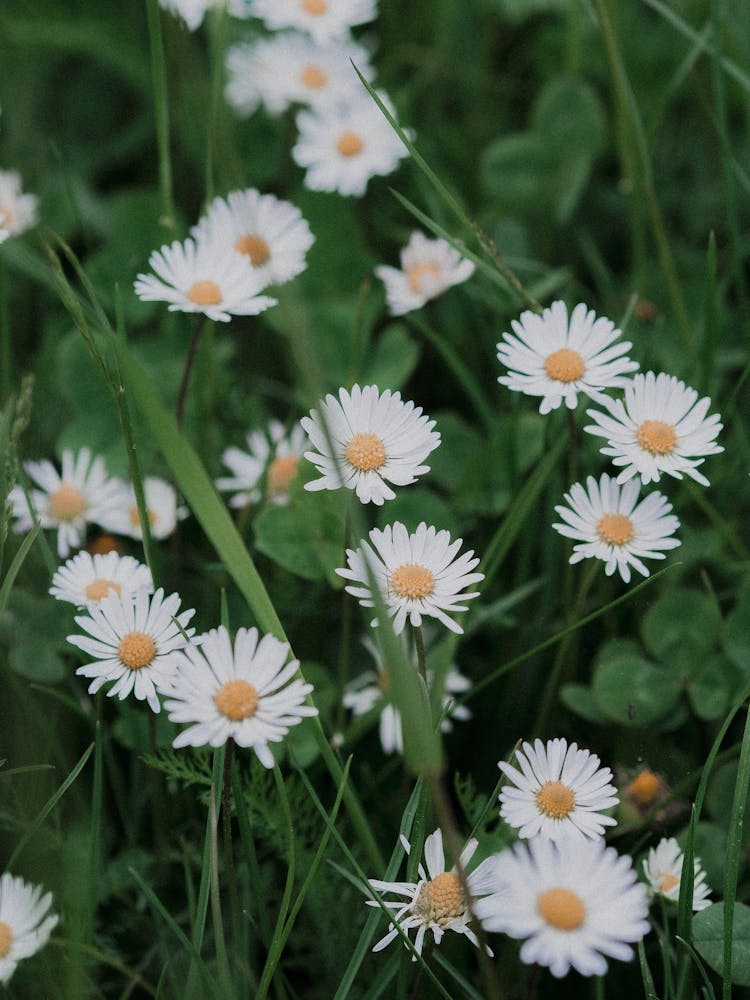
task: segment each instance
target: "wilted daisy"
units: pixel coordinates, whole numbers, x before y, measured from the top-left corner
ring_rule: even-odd
[[[37,210],[38,200],[36,196],[22,193],[22,182],[19,172],[0,170],[0,242],[12,235],[18,235],[33,226],[37,220]]]
[[[150,254],[149,265],[158,275],[139,274],[134,285],[136,294],[144,301],[165,301],[169,303],[169,310],[204,314],[212,320],[228,322],[232,315],[255,315],[276,304],[276,300],[259,294],[264,285],[263,278],[254,271],[247,256],[234,249],[230,233],[224,238],[197,242],[190,238],[181,243],[176,241]]]
[[[473,274],[475,267],[471,261],[465,259],[444,239],[430,239],[420,232],[414,230],[407,245],[400,253],[401,269],[383,265],[375,267],[375,274],[384,282],[389,312],[393,315],[401,315],[420,308],[429,300],[435,298],[451,287],[465,281]]]
[[[379,506],[396,496],[388,483],[401,487],[416,482],[416,477],[430,470],[421,464],[440,442],[440,434],[433,430],[435,424],[412,402],[403,402],[400,393],[386,390],[381,394],[377,387],[354,385],[350,392],[341,387],[338,400],[330,394],[301,423],[316,450],[305,453],[305,457],[317,467],[322,478],[304,484],[307,490],[337,489],[343,486],[354,490],[362,503],[372,502]]]
[[[188,516],[187,508],[179,504],[176,491],[171,484],[158,477],[145,477],[143,481],[144,498],[149,522],[151,536],[156,539],[166,538],[174,532],[178,521]],[[102,524],[107,530],[136,539],[142,539],[143,534],[133,485],[120,480],[118,491]]]
[[[521,750],[516,751],[516,759],[520,770],[503,761],[497,765],[512,784],[502,788],[500,795],[500,815],[508,824],[517,829],[521,838],[542,838],[556,841],[602,837],[607,825],[616,825],[616,819],[601,812],[618,803],[610,768],[600,768],[600,757],[562,739],[548,740],[546,746],[537,738],[534,745],[523,743]]]
[[[395,901],[384,901],[384,905],[394,913],[387,934],[371,949],[376,953],[388,946],[398,935],[397,925],[406,935],[411,929],[417,928],[413,947],[421,955],[426,933],[432,931],[435,944],[439,944],[445,931],[449,930],[464,935],[478,948],[479,941],[470,926],[471,917],[456,866],[447,871],[441,830],[437,829],[425,839],[424,852],[426,871],[421,862],[418,867],[419,882],[391,882],[369,879],[370,885],[380,893],[392,893],[407,899]],[[494,858],[488,858],[467,875],[466,881],[472,900],[472,908],[479,897],[494,889]],[[460,855],[461,868],[466,870],[478,846],[478,841],[472,837],[467,843]],[[408,856],[411,849],[409,842],[402,835],[401,843]],[[366,900],[369,906],[380,906],[375,900]]]
[[[389,175],[407,154],[405,147],[369,95],[365,92],[342,103],[335,102],[299,112],[296,119],[299,135],[292,152],[295,162],[307,170],[304,182],[309,189],[319,191],[338,191],[341,195],[360,196],[364,194],[369,180],[374,175]],[[379,92],[380,97],[392,113],[387,97]]]
[[[559,407],[563,399],[570,410],[576,407],[579,391],[600,403],[607,399],[600,390],[626,386],[630,381],[629,374],[638,369],[638,363],[624,356],[632,345],[628,342],[616,342],[621,333],[608,318],[598,317],[581,302],[576,306],[569,318],[566,303],[557,300],[540,315],[528,310],[511,323],[515,335],[506,332],[498,346],[498,358],[510,371],[508,375],[499,377],[498,381],[509,388],[531,396],[542,397],[539,409],[542,415]]]
[[[248,450],[244,451],[236,447],[230,447],[224,451],[221,461],[234,474],[230,477],[220,477],[215,482],[217,489],[235,493],[228,501],[231,508],[240,508],[260,502],[263,494],[262,485],[265,475],[265,492],[269,503],[285,506],[289,501],[288,488],[297,475],[300,461],[308,442],[301,425],[295,424],[289,433],[278,420],[270,420],[266,433],[254,430],[247,435]]]
[[[104,554],[94,554],[84,551],[71,558],[55,572],[49,592],[56,599],[69,602],[81,607],[96,605],[109,593],[114,592],[122,596],[133,595],[143,587],[149,594],[154,589],[150,569],[130,556],[121,556],[115,551]]]
[[[88,634],[68,636],[66,640],[96,659],[76,669],[76,674],[93,679],[88,691],[94,695],[106,682],[115,681],[107,693],[110,697],[117,695],[121,701],[133,691],[137,700],[146,700],[155,714],[161,710],[157,692],[164,690],[177,666],[176,652],[187,645],[195,630],[186,626],[195,613],[193,608],[178,613],[181,601],[176,593],[165,598],[161,587],[151,596],[143,589],[137,591],[134,598],[112,593],[101,599],[98,605],[89,607],[87,615],[75,617],[76,624]]]
[[[299,668],[298,660],[288,662],[289,646],[268,633],[261,638],[256,628],[239,628],[233,644],[226,628],[222,626],[201,636],[201,649],[188,645],[178,657],[178,669],[173,678],[165,706],[173,723],[193,723],[174,740],[174,747],[222,745],[231,737],[239,746],[252,748],[265,768],[273,767],[274,759],[268,744],[282,741],[290,728],[306,717],[317,715],[317,709],[303,703],[314,687],[298,678],[293,679]]]
[[[228,245],[245,257],[263,287],[269,284],[282,284],[303,271],[306,266],[305,255],[314,242],[314,237],[300,211],[292,204],[269,194],[264,195],[254,188],[230,192],[226,200],[215,197],[207,214],[191,232],[197,240],[226,240]]]
[[[78,453],[66,448],[62,453],[61,473],[57,472],[50,460],[24,462],[24,470],[39,488],[30,490],[31,510],[23,489],[17,484],[9,495],[15,520],[14,531],[26,533],[38,519],[43,528],[56,528],[58,532],[57,543],[58,555],[65,559],[72,549],[80,547],[84,543],[87,523],[102,523],[118,490],[117,481],[109,476],[102,456],[94,457],[88,448],[82,448]]]
[[[632,960],[633,950],[629,944],[640,941],[650,928],[647,918],[648,906],[645,886],[637,881],[630,857],[618,855],[601,840],[570,841],[561,846],[541,837],[494,856],[497,891],[476,902],[475,911],[485,929],[525,940],[519,955],[524,963],[547,966],[555,977],[564,977],[572,967],[584,976],[603,975],[607,969],[606,956],[625,961]]]
[[[182,19],[190,31],[195,31],[200,27],[207,12],[213,9],[226,8],[227,12],[233,16],[240,18],[248,16],[246,0],[159,0],[160,6],[172,14]]]
[[[663,838],[656,847],[649,850],[647,858],[643,862],[643,870],[653,896],[658,895],[674,902],[679,900],[681,878],[684,860],[684,854],[674,838]],[[706,883],[706,875],[701,866],[699,859],[694,859],[693,910],[697,912],[711,905],[711,900],[708,898],[711,890]]]
[[[351,28],[372,21],[376,16],[376,0],[249,0],[251,14],[263,20],[267,27],[273,30],[292,28],[309,33],[319,43],[345,38]]]
[[[617,569],[625,583],[630,581],[632,567],[646,577],[651,573],[642,558],[664,559],[664,552],[680,545],[680,540],[673,537],[680,525],[678,518],[671,513],[673,507],[661,493],[651,493],[637,504],[640,482],[632,480],[621,487],[605,473],[598,482],[589,475],[585,486],[576,482],[564,496],[567,506],[556,506],[555,510],[565,523],[553,524],[553,528],[566,537],[578,540],[569,561],[573,564],[592,556],[606,562],[605,573],[611,576]]]
[[[601,449],[602,453],[612,457],[613,465],[625,467],[617,478],[617,483],[623,483],[637,475],[646,483],[659,480],[663,472],[681,480],[683,473],[706,487],[710,481],[696,469],[706,460],[703,456],[719,453],[725,449],[714,442],[722,427],[719,414],[706,416],[712,401],[707,396],[699,400],[697,392],[671,375],[650,373],[637,375],[626,389],[624,400],[606,400],[608,413],[588,409],[587,413],[596,423],[583,428],[590,433],[607,439],[607,446]]]
[[[48,912],[52,902],[52,893],[43,893],[43,887],[26,882],[21,878],[5,872],[0,877],[0,983],[7,983],[11,978],[19,961],[36,953],[46,944],[52,931],[59,921],[59,916]]]
[[[413,626],[420,627],[423,617],[435,617],[452,631],[461,635],[463,629],[447,614],[468,610],[461,602],[478,596],[478,592],[462,593],[463,589],[484,579],[484,574],[472,572],[479,562],[472,550],[455,558],[462,544],[462,539],[451,542],[449,532],[421,523],[412,535],[402,523],[397,522],[382,529],[373,528],[369,534],[370,543],[364,540],[356,550],[346,549],[348,567],[335,570],[338,574],[356,584],[345,588],[364,607],[374,607],[370,581],[373,577],[397,634],[402,631],[408,618]]]

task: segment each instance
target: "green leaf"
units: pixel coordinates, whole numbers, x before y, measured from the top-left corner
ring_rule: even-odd
[[[687,688],[689,699],[694,712],[700,718],[706,720],[714,720],[724,715],[729,709],[742,682],[737,669],[731,661],[720,653],[716,653],[705,659],[697,659],[695,667],[691,670]]]
[[[591,86],[581,80],[571,79],[557,79],[549,83],[538,96],[532,115],[532,127],[560,157],[570,156],[572,152],[595,154],[603,147],[606,130],[606,117],[600,100]]]
[[[636,644],[627,641],[613,640],[602,649],[593,682],[593,692],[597,703],[609,718],[627,726],[640,727],[650,726],[675,708],[680,694],[680,684],[670,673],[656,666],[643,656]]]
[[[714,601],[700,591],[681,588],[665,592],[646,613],[642,621],[641,634],[646,647],[655,657],[668,658],[672,649],[689,648],[693,662],[718,643],[721,617]]]
[[[713,904],[695,915],[693,921],[693,938],[695,946],[703,958],[721,976],[724,966],[724,902]],[[750,907],[741,903],[735,903],[733,910],[734,920],[732,944],[732,982],[737,985],[750,986]]]
[[[370,354],[364,365],[359,380],[362,384],[374,384],[383,389],[399,389],[404,385],[415,369],[420,355],[420,347],[409,334],[405,325],[394,323],[385,328],[373,344]]]
[[[340,493],[322,491],[315,493],[305,492],[301,497],[294,496],[289,506],[267,506],[257,517],[254,524],[257,549],[291,572],[310,580],[326,580],[333,586],[340,587],[343,583],[334,570],[342,565],[344,546],[344,499]]]
[[[515,211],[532,210],[540,213],[546,211],[549,205],[549,191],[553,188],[558,161],[555,151],[547,145],[544,137],[533,132],[522,132],[501,137],[493,142],[485,149],[480,162],[480,169],[485,191],[500,207]]]
[[[737,666],[741,668],[746,677],[750,677],[750,577],[744,581],[739,590],[737,601],[734,609],[726,620],[724,627],[723,646],[727,655]]]
[[[565,684],[560,691],[560,701],[573,713],[593,723],[601,723],[606,721],[607,716],[603,711],[590,687],[580,684]]]
[[[62,659],[51,646],[47,639],[38,635],[28,635],[22,642],[12,648],[9,653],[8,662],[12,670],[30,680],[47,683],[53,683],[62,680],[68,672]]]
[[[421,521],[441,529],[448,529],[454,538],[459,527],[453,506],[425,487],[419,486],[408,486],[399,489],[394,498],[378,510],[377,523],[380,528],[397,520],[405,524],[409,531],[414,532]]]

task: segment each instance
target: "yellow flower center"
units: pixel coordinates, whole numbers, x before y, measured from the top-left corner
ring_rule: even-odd
[[[141,524],[140,517],[137,505],[134,505],[129,512],[130,523],[136,528],[140,528]],[[157,520],[157,517],[154,511],[147,507],[147,514],[150,526],[154,526]]]
[[[677,441],[676,431],[672,425],[658,420],[647,420],[640,425],[636,433],[637,442],[643,449],[654,455],[663,455],[671,453],[675,448]]]
[[[301,5],[304,11],[314,16],[319,16],[325,14],[327,10],[327,4],[326,0],[301,0]]]
[[[90,554],[105,554],[112,551],[121,553],[121,548],[118,541],[113,535],[107,534],[101,534],[93,540],[87,548]]]
[[[275,497],[285,493],[290,483],[297,473],[298,465],[298,459],[294,454],[276,457],[269,465],[267,475],[267,488],[270,496]]]
[[[156,648],[152,639],[144,633],[139,631],[134,631],[124,636],[120,641],[118,647],[118,655],[121,662],[131,670],[138,670],[151,664],[156,654]]]
[[[222,295],[221,290],[218,284],[211,280],[206,279],[195,282],[187,291],[187,298],[195,304],[201,306],[218,305],[222,300]]]
[[[11,928],[4,922],[0,922],[0,958],[3,958],[7,956],[12,946],[13,940],[13,934]]]
[[[378,673],[377,680],[377,684],[381,692],[385,693],[390,686],[390,673],[386,668],[382,668]]]
[[[360,432],[353,437],[347,446],[345,453],[345,457],[349,464],[359,471],[369,471],[379,469],[386,461],[386,452],[382,440],[377,436],[368,432]]]
[[[313,89],[319,89],[325,86],[327,79],[326,73],[318,67],[313,65],[306,65],[300,74],[300,80],[303,86]]]
[[[665,893],[669,891],[679,884],[680,878],[670,873],[662,873],[657,876],[655,880],[660,890]]]
[[[85,587],[85,594],[88,600],[99,601],[106,596],[111,589],[119,595],[121,592],[121,585],[117,582],[101,578],[98,578]]]
[[[357,134],[352,131],[345,131],[339,137],[337,144],[337,148],[340,154],[345,157],[352,157],[358,155],[364,149],[364,142]]]
[[[83,513],[88,505],[81,491],[70,483],[62,482],[56,491],[49,497],[48,510],[49,515],[59,521],[71,521]]]
[[[390,576],[389,586],[399,597],[411,599],[422,599],[431,594],[435,585],[435,578],[431,571],[419,564],[404,564],[393,571]]]
[[[625,789],[625,794],[634,799],[642,806],[647,806],[654,802],[662,786],[662,782],[653,772],[646,768],[641,771]]]
[[[601,540],[610,545],[621,546],[626,544],[632,540],[634,535],[633,523],[629,517],[619,513],[602,515],[597,524],[596,530]]]
[[[220,712],[232,721],[239,721],[253,716],[259,705],[259,696],[255,687],[243,679],[235,679],[225,683],[214,696],[214,700]]]
[[[407,269],[406,274],[409,286],[411,290],[414,294],[421,294],[422,290],[422,282],[426,277],[439,278],[442,272],[440,267],[435,262],[424,262]]]
[[[585,362],[578,352],[569,348],[562,348],[551,353],[546,359],[544,365],[545,372],[551,379],[567,383],[575,381],[583,376],[585,369]]]
[[[569,889],[561,888],[553,888],[542,894],[538,901],[538,913],[550,925],[560,930],[571,931],[576,929],[583,924],[586,912],[584,904],[578,895]]]
[[[545,782],[537,792],[535,797],[538,808],[547,816],[554,819],[562,819],[568,816],[573,810],[575,806],[575,797],[573,791],[559,780]]]
[[[442,928],[446,927],[452,919],[461,917],[466,909],[466,903],[458,875],[452,872],[444,872],[422,886],[412,906],[412,910],[426,923],[433,922]]]
[[[238,239],[235,245],[235,249],[239,252],[249,257],[252,267],[260,267],[266,264],[270,258],[270,249],[266,241],[260,236],[256,234],[247,234]]]

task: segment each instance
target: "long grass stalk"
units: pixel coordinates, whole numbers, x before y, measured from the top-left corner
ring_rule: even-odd
[[[731,1000],[732,992],[732,972],[734,956],[734,905],[737,894],[737,884],[743,849],[743,835],[744,817],[750,781],[750,705],[747,710],[731,812],[729,823],[724,886],[724,942],[722,980],[722,1000]]]
[[[162,209],[161,223],[166,229],[173,230],[176,225],[176,220],[173,199],[171,154],[170,147],[169,104],[167,78],[167,67],[161,29],[159,0],[146,0],[151,62],[152,83],[154,103],[154,114],[158,154],[158,172]]]

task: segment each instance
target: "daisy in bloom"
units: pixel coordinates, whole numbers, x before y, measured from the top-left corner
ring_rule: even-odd
[[[227,11],[233,16],[240,18],[248,16],[245,0],[159,0],[160,6],[170,13],[182,19],[190,31],[196,31],[201,25],[207,12],[212,9],[226,7]]]
[[[136,294],[142,301],[165,301],[169,303],[169,310],[204,314],[211,320],[228,322],[232,315],[255,315],[276,304],[276,300],[259,294],[264,285],[263,280],[252,268],[248,256],[234,249],[231,233],[217,234],[214,240],[197,242],[190,238],[181,243],[176,241],[151,254],[149,264],[157,275],[139,274],[134,285]]]
[[[674,838],[663,838],[656,847],[649,850],[647,858],[643,862],[643,870],[650,887],[650,891],[653,896],[659,895],[674,902],[678,902],[684,859],[684,854]],[[701,866],[699,859],[694,858],[693,910],[697,912],[711,905],[711,901],[708,897],[711,891],[705,881],[706,875]]]
[[[179,504],[176,491],[168,482],[157,477],[145,477],[143,481],[144,497],[147,510],[151,536],[156,539],[163,539],[173,534],[178,521],[188,516],[187,508]],[[113,500],[109,510],[101,523],[107,530],[136,539],[142,539],[143,535],[133,485],[120,480],[117,494]]]
[[[438,296],[450,287],[464,282],[473,274],[475,267],[472,262],[461,258],[460,254],[444,239],[429,239],[422,232],[414,231],[400,255],[401,269],[383,265],[375,267],[375,274],[384,282],[388,307],[390,315],[401,315],[420,308],[429,300]]]
[[[14,530],[25,534],[38,519],[43,528],[57,528],[57,554],[65,559],[72,549],[80,547],[84,543],[87,524],[94,522],[101,524],[117,491],[117,481],[108,475],[103,457],[93,457],[89,448],[83,448],[77,453],[67,448],[62,453],[61,473],[57,472],[50,460],[24,462],[24,470],[39,488],[30,490],[31,510],[23,489],[18,485],[8,494],[15,520]]]
[[[189,644],[178,657],[178,669],[173,678],[165,705],[172,722],[193,724],[174,740],[173,747],[196,746],[220,746],[232,738],[239,746],[252,748],[263,765],[271,769],[275,762],[268,743],[282,741],[290,728],[308,717],[317,715],[317,709],[303,703],[314,687],[295,676],[300,668],[297,660],[287,661],[290,647],[270,634],[260,637],[257,628],[239,628],[233,644],[226,628],[222,626],[201,636],[201,649]]]
[[[107,693],[111,698],[116,695],[123,701],[132,691],[138,700],[145,700],[156,714],[161,710],[157,692],[164,690],[177,666],[176,652],[187,645],[196,630],[186,627],[195,612],[191,609],[178,613],[181,601],[177,593],[164,598],[164,591],[160,588],[151,596],[142,588],[134,596],[111,593],[100,600],[98,606],[89,606],[87,615],[75,617],[76,624],[88,635],[69,635],[66,640],[96,659],[76,669],[78,675],[93,679],[88,691],[94,695],[106,682],[115,681]]]
[[[414,943],[416,951],[421,955],[426,933],[432,931],[435,944],[439,944],[446,929],[465,935],[476,947],[480,944],[470,925],[471,916],[456,866],[447,871],[441,830],[437,829],[425,839],[424,852],[426,868],[420,863],[418,869],[419,881],[415,883],[405,882],[392,882],[370,879],[369,884],[380,893],[390,893],[406,898],[383,903],[390,910],[395,911],[387,933],[373,948],[374,953],[383,950],[398,936],[397,925],[406,935],[413,928],[417,928]],[[494,870],[495,858],[488,858],[466,877],[473,908],[477,898],[495,889]],[[461,869],[466,870],[478,846],[478,841],[472,837],[467,843],[460,856]],[[408,841],[402,835],[401,844],[408,855],[411,849]],[[375,900],[366,900],[368,906],[380,906]]]
[[[430,470],[420,463],[440,444],[440,434],[433,430],[435,424],[412,402],[403,402],[400,393],[386,390],[381,394],[377,386],[354,387],[349,392],[341,387],[338,400],[330,394],[301,423],[316,450],[308,452],[304,456],[318,468],[322,478],[304,484],[307,490],[337,489],[343,486],[354,490],[362,503],[372,502],[379,506],[396,496],[388,483],[401,487],[416,482],[416,477]]]
[[[485,929],[525,940],[520,952],[522,962],[547,966],[555,977],[564,977],[572,967],[584,976],[603,975],[607,969],[606,956],[625,961],[634,957],[630,943],[640,941],[650,928],[647,918],[648,906],[645,886],[637,881],[631,859],[606,846],[603,840],[584,840],[567,842],[561,847],[549,840],[538,838],[494,856],[497,891],[476,902],[475,911]]]
[[[548,740],[546,746],[538,738],[533,745],[526,743],[515,754],[520,770],[501,760],[497,765],[511,784],[502,788],[500,795],[500,816],[511,826],[518,829],[520,838],[540,838],[558,841],[602,837],[607,825],[616,825],[616,819],[601,812],[619,803],[610,768],[600,768],[600,757],[562,739]]]
[[[599,402],[607,401],[601,390],[626,386],[630,383],[629,373],[638,369],[638,363],[624,356],[632,345],[628,342],[616,342],[621,335],[610,319],[598,317],[582,303],[577,304],[569,318],[566,303],[557,300],[539,316],[530,310],[522,313],[520,319],[511,323],[515,335],[506,332],[498,346],[498,360],[509,369],[509,375],[499,377],[498,381],[509,388],[531,396],[542,397],[539,410],[543,415],[559,407],[563,400],[569,409],[576,408],[579,391]]]
[[[248,452],[232,446],[222,454],[222,462],[234,474],[230,477],[221,477],[214,482],[218,490],[235,492],[229,500],[229,507],[240,508],[257,503],[262,499],[262,481],[265,474],[265,488],[268,501],[273,504],[285,505],[289,503],[289,485],[297,476],[299,464],[308,442],[301,425],[297,424],[287,433],[283,424],[276,420],[270,420],[266,434],[256,430],[247,435]]]
[[[56,599],[69,602],[81,607],[98,605],[102,598],[113,592],[122,595],[133,595],[142,588],[151,593],[154,589],[150,569],[130,556],[121,556],[115,551],[104,554],[94,554],[84,551],[71,558],[55,572],[49,592]]]
[[[376,0],[250,0],[250,13],[263,20],[267,27],[272,30],[292,28],[309,33],[318,44],[347,37],[350,28],[372,21],[376,16]]]
[[[8,171],[0,170],[0,242],[12,235],[18,235],[33,226],[37,220],[37,210],[38,200],[36,196],[22,193],[22,184],[20,174],[15,171]]]
[[[52,902],[52,893],[43,893],[42,887],[33,885],[5,871],[0,878],[0,983],[7,983],[11,978],[19,961],[36,953],[46,944],[52,931],[59,921],[59,916],[48,912]]]
[[[230,192],[226,200],[219,198],[214,199],[207,214],[191,232],[198,242],[215,237],[217,241],[226,240],[227,244],[246,258],[254,273],[263,285],[284,283],[303,271],[306,266],[305,255],[314,242],[314,237],[300,211],[292,204],[269,194],[263,195],[255,189]]]
[[[680,540],[673,537],[680,525],[678,518],[672,514],[672,506],[661,493],[651,493],[637,504],[640,485],[635,479],[620,487],[615,480],[603,473],[598,482],[589,475],[585,487],[578,482],[563,496],[568,506],[556,506],[555,510],[565,523],[553,524],[553,528],[564,536],[578,540],[569,561],[573,564],[591,556],[606,562],[605,573],[609,576],[617,570],[625,583],[630,581],[632,567],[644,576],[651,575],[642,558],[665,559],[664,552],[680,545]]]
[[[659,482],[662,472],[680,480],[684,474],[705,486],[709,485],[708,479],[696,469],[706,460],[703,456],[719,453],[725,450],[714,441],[722,428],[719,414],[706,416],[711,404],[710,397],[698,398],[698,392],[672,376],[650,372],[637,375],[625,390],[625,400],[605,400],[608,413],[588,409],[587,414],[595,423],[583,428],[590,433],[607,439],[607,446],[601,449],[602,453],[612,457],[613,465],[624,467],[617,478],[617,483],[623,483],[639,474],[644,483]]]
[[[299,132],[298,140],[292,151],[295,162],[307,170],[304,182],[309,189],[317,191],[336,191],[345,196],[362,196],[372,175],[389,175],[408,153],[401,141],[370,96],[366,92],[342,103],[336,102],[299,112],[296,119]],[[380,98],[393,114],[388,98],[379,91]]]
[[[374,607],[370,581],[373,577],[397,634],[402,632],[408,618],[413,626],[420,627],[423,617],[434,617],[458,635],[464,631],[447,613],[468,610],[460,602],[475,598],[479,592],[461,593],[463,589],[484,579],[484,574],[471,572],[479,563],[472,550],[455,558],[462,544],[462,539],[451,542],[449,532],[421,523],[412,535],[401,522],[396,522],[382,530],[375,528],[369,532],[370,543],[363,541],[357,550],[346,549],[348,567],[335,570],[338,574],[355,583],[346,587],[347,592],[358,599],[362,607]]]

